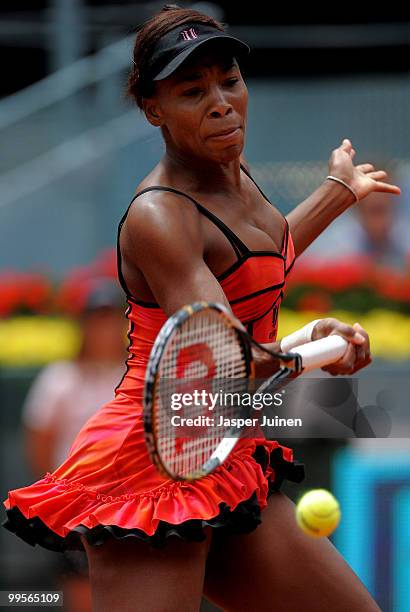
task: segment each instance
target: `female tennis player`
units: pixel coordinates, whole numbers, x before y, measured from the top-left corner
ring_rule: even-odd
[[[297,257],[339,214],[372,191],[401,192],[398,188],[383,181],[387,174],[368,164],[353,166],[354,151],[349,139],[331,153],[328,177],[309,198],[284,218],[256,186],[241,156],[244,147],[248,96],[238,62],[249,49],[246,44],[226,34],[221,24],[198,12],[173,6],[165,8],[142,27],[136,41],[129,91],[152,125],[160,127],[166,150],[158,165],[141,183],[118,227],[118,274],[128,300],[130,352],[125,375],[116,390],[116,399],[102,406],[79,433],[64,464],[31,486],[9,492],[7,528],[28,542],[54,550],[84,547],[88,556],[94,606],[99,612],[117,610],[198,611],[202,594],[224,610],[370,611],[380,609],[328,539],[311,540],[296,527],[293,503],[278,490],[284,478],[301,481],[304,467],[293,461],[291,449],[267,439],[241,439],[225,463],[213,473],[196,482],[170,481],[159,474],[147,455],[141,415],[145,369],[154,340],[167,317],[186,304],[203,300],[224,303],[258,341],[275,350],[293,343],[291,336],[276,343],[277,316],[287,277]],[[337,332],[350,342],[344,357],[327,369],[333,374],[353,373],[371,362],[368,334],[360,325],[351,326],[327,317],[294,334],[297,338],[316,339]],[[262,354],[255,354],[257,377],[270,374],[273,366]]]

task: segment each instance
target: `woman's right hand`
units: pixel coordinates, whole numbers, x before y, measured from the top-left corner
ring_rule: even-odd
[[[343,357],[336,362],[321,369],[333,375],[351,375],[357,371],[370,364],[372,360],[370,350],[370,342],[368,334],[360,324],[356,323],[352,326],[335,318],[328,317],[318,321],[312,331],[312,341],[334,334],[340,335],[349,342],[348,347]]]

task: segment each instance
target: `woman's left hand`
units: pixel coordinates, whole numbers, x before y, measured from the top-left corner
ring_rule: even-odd
[[[335,334],[339,335],[345,338],[349,343],[344,356],[336,362],[321,369],[328,372],[333,375],[352,375],[357,371],[370,364],[372,360],[370,350],[370,343],[368,334],[358,322],[351,326],[334,318],[329,317],[320,320],[313,329],[312,334],[312,340],[316,340],[322,338]]]
[[[383,170],[375,170],[374,166],[369,163],[365,163],[354,166],[353,160],[356,153],[349,139],[344,139],[341,146],[334,150],[331,155],[328,165],[329,169],[329,174],[345,181],[357,194],[360,201],[372,192],[382,192],[400,195],[401,192],[398,186],[383,182],[387,177],[387,173]]]

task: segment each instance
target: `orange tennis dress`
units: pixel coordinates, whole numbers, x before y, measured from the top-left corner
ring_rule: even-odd
[[[196,482],[174,482],[160,475],[148,456],[144,438],[142,407],[145,370],[153,343],[167,317],[158,304],[141,302],[130,293],[121,272],[120,232],[128,212],[129,206],[118,227],[117,247],[119,279],[127,297],[130,341],[126,372],[115,390],[115,398],[101,407],[82,428],[74,441],[67,459],[60,467],[32,485],[11,491],[5,503],[7,518],[4,526],[32,545],[38,544],[51,550],[83,549],[80,536],[84,535],[90,544],[100,544],[110,537],[120,538],[134,536],[159,547],[164,545],[168,536],[175,535],[187,540],[200,541],[205,539],[205,525],[237,533],[249,533],[261,522],[261,512],[266,506],[269,493],[279,488],[285,478],[298,482],[304,478],[303,465],[293,461],[292,450],[266,438],[242,438],[226,461],[213,473]],[[148,190],[168,190],[189,198],[198,209],[225,234],[236,254],[238,260],[218,277],[234,313],[259,343],[273,342],[276,337],[278,312],[288,274],[296,258],[287,221],[281,251],[251,251],[225,224],[202,205],[185,194],[174,189],[157,186],[140,191],[133,200]]]

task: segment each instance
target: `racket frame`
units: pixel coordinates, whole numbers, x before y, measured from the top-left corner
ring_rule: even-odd
[[[177,329],[181,327],[188,318],[206,309],[214,310],[223,316],[225,324],[235,330],[243,354],[246,367],[246,377],[251,385],[255,378],[255,366],[252,351],[252,344],[280,362],[280,368],[257,388],[253,393],[260,393],[265,392],[283,380],[297,377],[303,370],[302,358],[300,354],[291,352],[287,353],[271,351],[251,337],[244,326],[223,304],[203,301],[190,304],[185,306],[169,317],[161,329],[155,340],[146,369],[143,403],[143,418],[146,446],[151,459],[161,474],[166,477],[174,480],[187,481],[194,481],[211,473],[222,464],[237,443],[244,428],[234,427],[227,431],[224,437],[212,454],[202,467],[194,472],[184,475],[172,473],[165,465],[158,450],[158,438],[155,425],[157,418],[157,407],[155,402],[156,392],[159,381],[159,368],[161,360],[168,342]],[[251,414],[251,407],[246,411]]]
[[[246,370],[246,378],[253,380],[255,376],[255,367],[248,333],[240,321],[234,318],[227,308],[222,304],[204,301],[191,304],[185,306],[169,317],[158,334],[154,343],[147,366],[145,377],[143,403],[143,420],[146,446],[151,459],[160,473],[164,476],[174,480],[189,481],[197,480],[213,471],[217,465],[209,464],[211,458],[204,464],[203,469],[184,476],[172,473],[165,465],[158,450],[158,438],[155,425],[157,418],[157,408],[155,400],[157,387],[159,382],[159,368],[161,360],[168,342],[171,337],[184,323],[191,316],[208,309],[214,310],[223,316],[225,324],[235,330],[243,354]],[[233,449],[234,444],[226,455]]]

